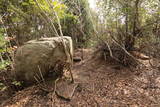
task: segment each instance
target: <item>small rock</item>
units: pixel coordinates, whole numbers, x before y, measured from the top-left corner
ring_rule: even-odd
[[[65,80],[58,82],[56,86],[57,86],[56,89],[56,94],[60,97],[66,100],[71,100],[72,97],[76,88],[78,85],[79,84],[73,84],[69,82],[71,81],[63,81]]]

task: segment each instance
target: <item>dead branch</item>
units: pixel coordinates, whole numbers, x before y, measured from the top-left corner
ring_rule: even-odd
[[[71,60],[69,61],[72,66],[72,61],[73,59],[71,54],[70,51],[67,51],[65,41],[64,43],[63,37],[62,26],[61,28],[60,20],[56,12],[55,11],[53,6],[49,0],[46,0],[46,1],[50,7],[50,8],[54,13],[58,22],[59,29],[60,31],[60,36],[58,33],[58,32],[55,27],[52,19],[47,17],[49,22],[50,22],[54,32],[56,33],[56,36],[59,36],[61,37],[62,44],[64,48],[64,50],[68,61],[68,58]],[[41,7],[37,0],[33,0],[35,1],[37,5],[43,13],[46,17],[47,16],[45,12]],[[72,80],[73,82],[73,77],[71,74]],[[72,69],[68,69],[70,70]],[[72,71],[68,71],[70,72]]]

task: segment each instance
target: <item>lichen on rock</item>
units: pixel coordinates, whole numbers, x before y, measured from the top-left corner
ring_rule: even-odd
[[[28,42],[22,46],[18,48],[15,54],[14,65],[15,71],[14,73],[16,77],[18,80],[22,80],[28,83],[32,83],[36,82],[36,79],[42,79],[42,75],[44,77],[48,75],[49,72],[54,71],[55,66],[57,66],[57,63],[69,63],[70,65],[72,64],[73,50],[72,45],[72,41],[71,37],[64,36],[62,37],[43,38],[42,38],[38,40],[32,40]],[[65,52],[64,47],[62,43],[62,39],[64,43],[65,43],[67,52],[69,53],[71,57],[68,57]],[[63,72],[62,70],[58,72]]]

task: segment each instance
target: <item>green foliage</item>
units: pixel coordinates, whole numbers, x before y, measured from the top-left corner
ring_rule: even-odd
[[[7,89],[7,85],[6,87],[3,83],[0,82],[0,91],[3,91]]]
[[[67,28],[71,30],[69,30],[69,33],[67,33],[67,35],[69,34],[72,35],[72,37],[76,45],[82,46],[86,44],[87,44],[87,43],[91,37],[91,36],[93,32],[93,28],[91,18],[89,14],[90,10],[89,5],[87,0],[73,0],[75,1],[68,0],[64,0],[66,5],[69,8],[67,9],[68,13],[69,13],[77,17],[75,18],[74,18],[76,22],[77,23],[73,23],[73,21],[70,26],[67,26],[70,27],[71,26],[71,29]],[[69,21],[68,25],[70,23]],[[65,34],[66,34],[66,32],[64,32]]]
[[[68,8],[64,5],[66,4],[63,4],[58,1],[54,0],[55,1],[49,0],[49,2],[46,2],[46,0],[39,0],[37,1],[40,6],[43,10],[44,11],[48,14],[54,16],[55,15],[54,12],[58,15],[59,18],[63,18],[64,17],[66,13],[66,8]],[[35,8],[36,6],[38,11],[39,10],[39,6],[38,8],[36,4],[35,3]],[[52,18],[54,18],[53,16]]]
[[[5,40],[4,35],[4,29],[0,28],[0,52],[4,51],[2,50],[5,46],[7,41]]]
[[[55,15],[56,13],[58,16],[58,18],[62,19],[69,13],[66,13],[66,11],[67,7],[62,3],[56,0],[36,0],[38,2],[35,2],[35,0],[22,0],[23,1],[15,0],[8,0],[7,2],[5,1],[1,1],[0,4],[3,4],[4,6],[0,8],[2,16],[6,14],[8,14],[8,16],[4,18],[3,19],[3,20],[7,27],[7,31],[9,36],[15,36],[17,41],[20,45],[29,40],[46,36],[48,37],[55,36],[55,34],[52,30],[51,23],[53,23],[56,25],[58,21]],[[47,20],[50,19],[52,20]]]
[[[6,86],[4,83],[0,82],[0,91],[4,91],[8,89],[9,87],[10,86]],[[21,82],[15,81],[15,79],[12,83],[11,81],[11,84],[18,87],[22,86]]]
[[[75,29],[74,26],[76,26],[78,23],[77,17],[71,14],[67,14],[62,18],[61,19],[62,30],[65,36],[74,36],[72,35],[73,29]]]
[[[0,13],[3,17],[4,14],[8,14],[7,17],[3,18],[3,20],[6,26],[10,26],[6,28],[9,36],[15,36],[18,44],[21,45],[28,40],[43,37],[49,37],[56,36],[52,26],[54,24],[59,34],[60,30],[58,25],[58,21],[56,15],[57,15],[60,20],[61,25],[62,27],[62,31],[64,35],[71,36],[76,42],[74,43],[82,43],[82,44],[88,40],[92,34],[93,29],[91,20],[89,14],[89,6],[88,1],[84,0],[77,0],[73,1],[67,0],[23,0],[12,0],[4,1],[6,0],[1,0],[0,3],[4,6],[0,6]]]
[[[7,66],[9,66],[11,63],[11,61],[5,60],[3,61],[1,61],[0,64],[0,70],[5,70]]]
[[[0,70],[5,70],[7,66],[9,66],[11,63],[12,62],[8,59],[4,60],[2,55],[7,52],[11,52],[11,50],[12,52],[11,47],[7,46],[7,45],[9,41],[5,39],[4,33],[5,35],[4,31],[5,30],[1,28],[0,31]]]
[[[12,81],[14,82],[10,83],[16,86],[22,86],[21,82],[17,81]]]
[[[153,33],[154,26],[159,26],[155,22],[160,19],[159,14],[160,10],[159,5],[159,0],[101,0],[98,4],[99,8],[98,12],[102,14],[101,19],[103,22],[100,24],[104,23],[105,28],[103,28],[104,32],[106,30],[110,32],[112,32],[112,36],[114,36],[119,43],[127,49],[126,45],[133,47],[134,47],[134,42],[135,44],[138,40],[139,39],[144,38],[153,37],[154,34]],[[106,33],[106,38],[107,38],[111,35]]]

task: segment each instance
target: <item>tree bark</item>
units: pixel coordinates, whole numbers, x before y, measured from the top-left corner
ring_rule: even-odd
[[[139,21],[139,14],[138,16],[139,12],[138,14],[139,8],[139,0],[136,0],[135,3],[134,9],[134,13],[133,16],[134,14],[133,21],[133,29],[132,27],[133,31],[132,29],[132,35],[128,35],[128,33],[126,36],[125,47],[127,51],[131,51],[134,47],[135,43],[135,39],[138,33],[137,30],[138,30],[137,27],[139,25],[137,25]],[[128,21],[126,21],[126,27],[128,25]],[[126,16],[126,20],[129,20],[127,18]],[[128,31],[127,27],[126,30],[127,31]],[[130,20],[132,20],[131,18]]]

